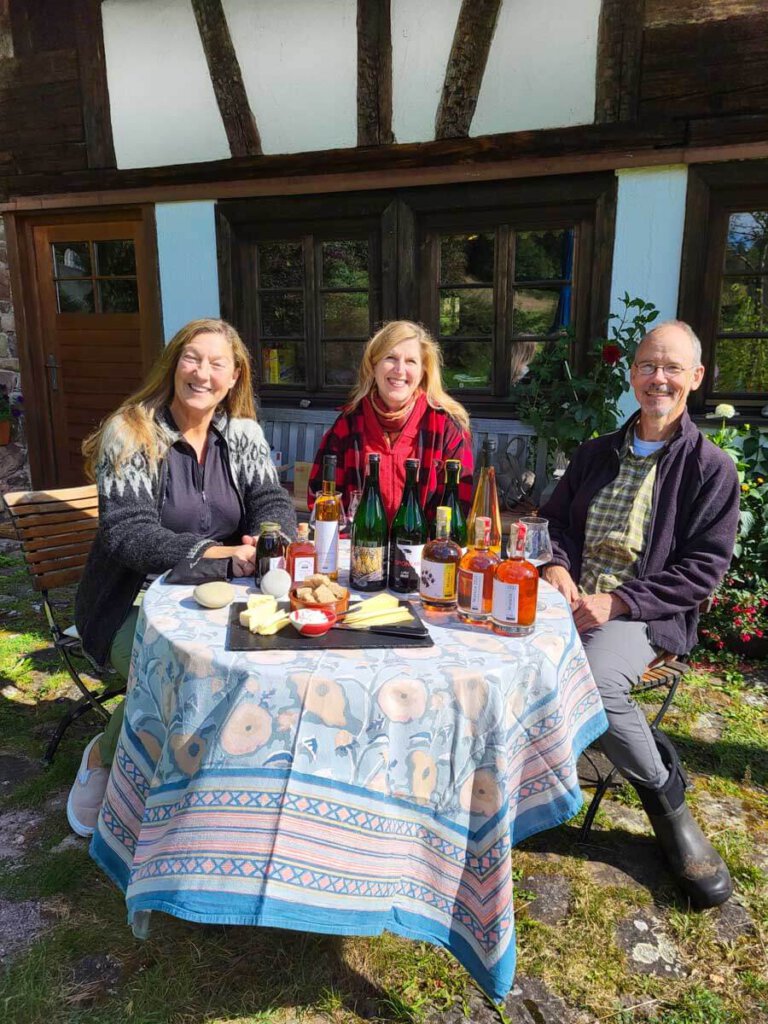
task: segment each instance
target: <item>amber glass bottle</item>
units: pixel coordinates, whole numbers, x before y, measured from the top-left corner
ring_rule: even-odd
[[[343,514],[341,499],[335,490],[337,457],[333,455],[326,455],[323,462],[322,492],[316,498],[314,510],[315,517],[314,528],[315,534],[314,538],[317,555],[317,572],[327,574],[333,581],[338,578],[339,521]]]
[[[535,624],[539,576],[537,569],[523,557],[525,546],[526,526],[522,522],[513,525],[510,534],[509,549],[512,556],[495,567],[494,573],[491,616],[494,632],[510,636],[523,636],[532,632]]]
[[[436,538],[425,545],[422,554],[420,593],[421,602],[428,607],[445,608],[455,607],[457,591],[457,569],[462,554],[461,549],[450,537],[450,524],[451,512],[449,508],[440,505],[436,512]]]
[[[460,617],[468,622],[484,622],[490,617],[492,602],[494,571],[499,562],[499,557],[489,549],[491,522],[490,517],[478,516],[475,521],[475,534],[474,543],[463,556],[459,564],[458,575],[457,606]]]
[[[501,518],[495,471],[493,462],[497,444],[494,438],[486,438],[482,445],[480,471],[467,523],[469,540],[475,537],[475,521],[478,515],[488,516],[491,520],[490,549],[500,556],[501,551]]]
[[[292,584],[298,584],[316,572],[317,556],[314,544],[309,540],[309,523],[299,523],[297,529],[297,540],[291,543],[288,547],[286,555],[286,569],[291,577]]]

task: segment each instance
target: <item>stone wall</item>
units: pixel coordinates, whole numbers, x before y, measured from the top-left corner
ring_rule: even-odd
[[[18,355],[4,224],[0,217],[0,384],[15,400],[12,405],[19,411],[18,399],[21,393]],[[12,430],[11,441],[8,445],[0,446],[0,494],[11,490],[28,489],[30,484],[26,440],[24,434],[24,416],[12,416]]]

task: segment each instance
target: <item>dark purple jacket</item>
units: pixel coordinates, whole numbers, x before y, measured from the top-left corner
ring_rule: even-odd
[[[679,429],[660,456],[654,490],[648,541],[639,565],[636,578],[624,583],[614,592],[629,606],[629,619],[647,622],[652,644],[673,654],[687,654],[696,643],[699,605],[713,592],[729,567],[739,518],[739,482],[732,458],[704,437],[685,411]],[[575,581],[579,582],[587,511],[596,493],[616,477],[619,470],[619,453],[627,430],[634,430],[635,415],[619,431],[587,441],[577,449],[564,476],[540,513],[549,520],[554,553],[553,564],[566,567]]]

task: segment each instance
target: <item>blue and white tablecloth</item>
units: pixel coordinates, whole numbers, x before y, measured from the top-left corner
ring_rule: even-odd
[[[536,632],[526,639],[499,638],[488,631],[430,625],[435,648],[328,651],[226,652],[224,642],[228,609],[206,611],[193,603],[191,589],[155,582],[146,594],[137,628],[124,724],[90,853],[125,892],[129,919],[137,932],[146,927],[149,911],[160,910],[190,921],[271,926],[345,935],[373,935],[384,929],[450,949],[494,1000],[505,997],[514,980],[515,948],[511,849],[520,839],[569,819],[583,803],[575,772],[578,755],[608,724],[565,600],[550,586],[541,585]]]

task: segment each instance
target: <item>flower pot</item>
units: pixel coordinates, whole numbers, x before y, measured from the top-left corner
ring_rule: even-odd
[[[759,637],[755,636],[750,641],[743,641],[737,637],[725,637],[726,648],[731,652],[746,660],[751,660],[768,658],[768,636]]]
[[[0,446],[5,446],[10,442],[11,432],[11,424],[10,420],[0,421]]]

